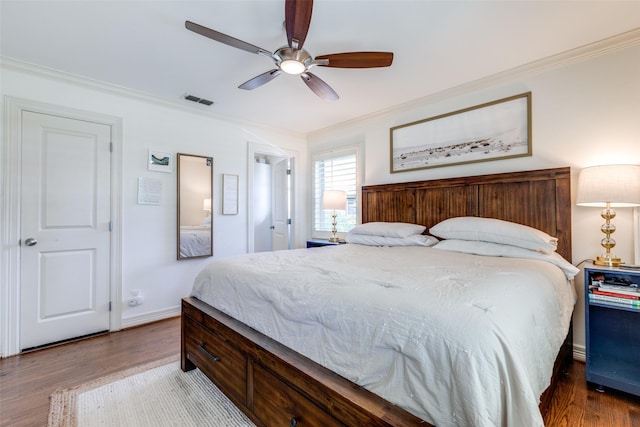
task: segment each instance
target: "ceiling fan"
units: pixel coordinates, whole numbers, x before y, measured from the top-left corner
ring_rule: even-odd
[[[266,50],[233,37],[195,23],[190,21],[185,21],[185,27],[189,30],[227,45],[270,58],[275,63],[276,67],[247,81],[239,86],[239,89],[252,90],[272,80],[283,73],[298,75],[315,94],[326,100],[335,100],[339,98],[337,94],[329,85],[308,70],[315,66],[320,66],[342,68],[367,68],[386,67],[390,66],[393,60],[393,53],[387,52],[351,52],[323,55],[312,57],[303,47],[310,26],[313,4],[313,0],[285,0],[285,23],[288,45],[280,48],[272,53]]]

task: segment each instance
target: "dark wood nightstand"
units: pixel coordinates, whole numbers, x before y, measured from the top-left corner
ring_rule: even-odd
[[[584,268],[585,294],[586,371],[586,381],[594,383],[600,392],[605,386],[640,396],[640,314],[640,292],[635,293],[633,285],[640,285],[640,271],[628,270],[598,266],[588,263]]]
[[[347,243],[345,241],[335,242],[330,242],[329,240],[325,239],[309,239],[311,240],[307,240],[307,248],[319,247],[326,246],[331,246],[336,245],[343,244]]]

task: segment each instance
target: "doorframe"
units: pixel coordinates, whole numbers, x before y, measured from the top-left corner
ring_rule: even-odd
[[[255,242],[253,203],[253,198],[254,190],[253,186],[254,178],[254,165],[256,155],[275,156],[291,159],[294,159],[293,164],[295,169],[296,161],[295,160],[298,156],[298,152],[269,145],[250,142],[248,143],[247,168],[247,253],[253,253],[255,249]],[[292,169],[290,194],[291,200],[291,207],[290,214],[292,225],[289,229],[290,234],[289,241],[295,242],[295,228],[296,192],[296,174],[294,169]]]
[[[109,331],[121,330],[122,240],[122,118],[9,96],[4,96],[4,128],[2,188],[4,196],[4,205],[0,213],[2,220],[1,239],[3,247],[0,263],[0,302],[0,358],[20,353],[20,241],[21,200],[22,192],[21,182],[22,112],[27,111],[92,122],[111,126],[112,149],[111,158],[111,239],[109,281],[111,306]]]

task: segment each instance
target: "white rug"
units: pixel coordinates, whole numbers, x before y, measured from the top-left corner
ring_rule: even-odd
[[[187,372],[181,372],[178,356],[169,358],[124,371],[69,389],[55,391],[50,397],[49,427],[59,427],[124,426],[128,427],[169,426],[217,426],[244,427],[254,425],[241,411],[230,402],[208,378],[197,369]]]

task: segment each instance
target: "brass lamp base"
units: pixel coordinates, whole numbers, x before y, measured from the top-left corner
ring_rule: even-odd
[[[593,264],[611,267],[617,267],[623,263],[620,258],[611,253],[611,249],[615,247],[616,241],[610,237],[616,230],[615,226],[611,221],[616,215],[615,211],[611,207],[608,201],[605,208],[601,213],[601,217],[605,219],[605,223],[601,227],[601,231],[606,235],[601,241],[601,246],[605,249],[605,253],[601,256],[598,256]]]
[[[606,257],[608,256],[598,256],[594,262],[594,264],[603,266],[616,267],[620,266],[623,263],[619,257],[612,256]]]
[[[336,225],[337,227],[337,222],[336,218],[337,216],[336,211],[334,208],[332,215],[332,234],[330,238],[329,237],[329,242],[339,242],[339,239],[336,234],[337,232]]]

